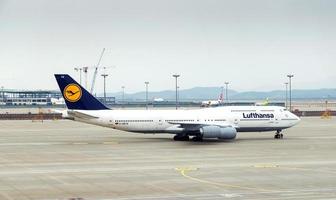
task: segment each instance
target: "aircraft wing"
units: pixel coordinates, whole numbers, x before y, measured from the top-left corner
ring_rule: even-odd
[[[51,109],[53,112],[57,113],[62,114],[62,118],[67,119],[73,120],[73,117],[68,114],[68,110],[67,109],[63,110]]]
[[[62,114],[62,118],[66,119],[70,119],[72,120],[75,118],[73,117],[84,119],[90,119],[99,118],[97,117],[83,113],[78,111],[71,110],[65,109],[67,110],[59,110],[53,109],[54,112]]]
[[[179,128],[184,128],[185,130],[192,131],[196,131],[205,126],[218,126],[223,128],[228,127],[232,127],[237,128],[237,126],[234,126],[230,124],[219,125],[215,124],[196,123],[192,123],[178,122],[170,122],[168,123],[178,125],[181,127]]]
[[[68,110],[68,115],[70,115],[70,116],[79,118],[84,119],[94,119],[98,118],[98,117],[87,114],[77,111],[72,110]]]

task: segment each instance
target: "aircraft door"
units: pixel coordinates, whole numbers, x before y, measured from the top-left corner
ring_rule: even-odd
[[[163,130],[163,121],[165,121],[161,118],[157,120],[156,125],[157,123],[156,129],[159,130]]]
[[[240,119],[238,115],[233,115],[235,116],[231,116],[228,118],[228,122],[234,126],[237,127],[239,126],[239,123]]]
[[[235,117],[234,120],[234,125],[237,126],[239,125],[239,121],[238,117]]]
[[[272,118],[270,118],[269,124],[272,128],[272,126],[277,126],[277,125],[279,122],[279,117],[278,119],[279,114],[275,112],[271,113],[275,116]]]
[[[240,118],[238,114],[236,114],[231,118],[230,122],[231,121],[235,127],[238,127],[240,123]]]
[[[279,124],[279,115],[277,114],[275,114],[274,119],[274,124],[277,125]]]

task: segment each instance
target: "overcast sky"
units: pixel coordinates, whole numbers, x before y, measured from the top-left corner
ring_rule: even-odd
[[[104,1],[96,0],[89,1],[85,0],[50,0],[8,1],[0,0],[0,85],[6,88],[25,89],[58,89],[53,73],[68,73],[78,78],[73,67],[93,66],[97,63],[100,52],[105,46],[106,50],[101,66],[117,66],[108,70],[108,92],[118,92],[124,84],[128,93],[145,89],[144,81],[150,81],[150,90],[174,89],[173,73],[181,74],[180,85],[182,89],[198,86],[221,86],[226,81],[230,81],[230,87],[239,91],[283,89],[287,73],[294,73],[293,88],[307,89],[312,88],[336,88],[336,1],[332,0],[290,0],[227,1],[223,0],[108,0]],[[96,85],[98,92],[102,91],[102,77],[98,76]],[[91,72],[88,81],[92,80]]]

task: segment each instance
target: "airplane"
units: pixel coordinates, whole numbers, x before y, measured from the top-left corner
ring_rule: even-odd
[[[76,121],[130,132],[143,133],[166,133],[176,135],[172,138],[177,141],[185,141],[189,140],[191,135],[193,141],[201,141],[208,138],[225,139],[232,140],[236,138],[237,132],[252,132],[275,131],[274,138],[279,139],[283,138],[282,130],[292,127],[300,122],[300,118],[282,107],[274,106],[234,106],[207,108],[203,108],[187,110],[117,110],[109,109],[67,74],[54,74],[65,101],[68,109],[64,114]]]
[[[164,99],[162,98],[154,98],[153,101],[154,102],[158,103],[159,102],[164,102]]]
[[[269,105],[269,98],[265,98],[267,99],[263,102],[257,102],[256,101],[255,106],[265,106]]]
[[[209,107],[218,106],[222,104],[223,104],[223,93],[221,93],[218,99],[219,100],[210,100],[202,101],[201,103],[201,107]]]
[[[205,101],[202,101],[201,103],[201,107],[209,107],[218,106],[223,102],[220,100],[209,100]]]

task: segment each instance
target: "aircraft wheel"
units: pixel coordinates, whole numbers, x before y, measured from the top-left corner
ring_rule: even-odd
[[[198,136],[194,136],[192,139],[192,141],[203,141],[203,138]]]
[[[186,135],[183,137],[183,141],[189,141],[189,139],[190,139],[188,135]]]
[[[173,137],[174,141],[179,141],[180,139],[181,138],[177,135],[176,135]]]
[[[275,136],[274,134],[274,139],[282,139],[283,137],[283,133],[282,135],[281,130],[277,130]]]
[[[189,136],[187,135],[182,136],[178,135],[176,135],[172,138],[176,141],[189,141]]]

